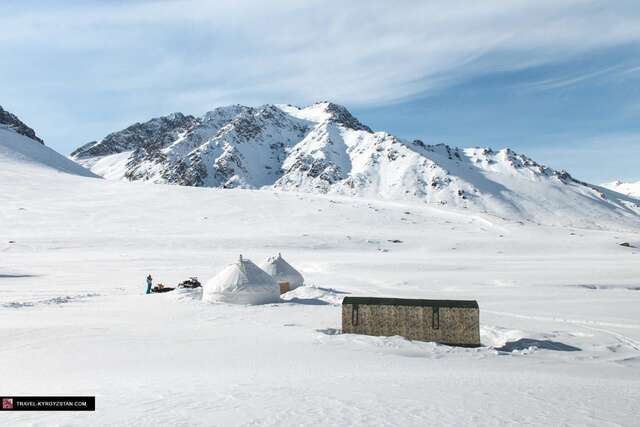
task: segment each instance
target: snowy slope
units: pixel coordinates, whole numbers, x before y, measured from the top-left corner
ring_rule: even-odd
[[[0,424],[15,426],[157,426],[161,425],[220,426],[391,426],[528,425],[635,426],[640,416],[640,261],[640,234],[512,222],[451,207],[445,209],[414,201],[388,202],[336,196],[270,191],[207,189],[90,179],[0,155],[0,355],[0,395],[96,395],[96,413],[42,412],[0,412]],[[374,337],[340,334],[340,300],[347,295],[479,300],[482,348],[457,348],[390,337]],[[305,277],[307,284],[286,295],[282,303],[254,307],[205,303],[172,293],[143,296],[146,275],[151,273],[156,283],[175,284],[193,275],[205,282],[242,253],[257,260],[281,251]],[[637,248],[619,246],[625,240]]]
[[[609,189],[626,195],[632,197],[640,199],[640,181],[636,182],[629,182],[613,181],[613,182],[602,184],[602,186]]]
[[[407,141],[384,132],[374,132],[351,115],[344,107],[328,102],[323,102],[304,108],[287,105],[267,105],[257,108],[234,106],[218,108],[198,118],[177,113],[133,126],[82,147],[72,153],[73,159],[108,179],[142,180],[151,182],[224,188],[269,188],[327,194],[358,196],[373,199],[414,201],[431,205],[452,207],[487,213],[508,219],[589,227],[640,227],[640,207],[637,200],[573,179],[568,173],[551,169],[511,150],[459,149],[442,144],[428,145],[419,140]]]
[[[6,171],[12,171],[18,173],[26,168],[31,169],[48,169],[60,172],[90,177],[97,177],[92,172],[65,157],[48,147],[37,141],[17,132],[12,128],[0,124],[0,163]]]

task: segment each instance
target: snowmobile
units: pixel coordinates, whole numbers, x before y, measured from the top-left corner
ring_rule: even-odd
[[[195,288],[202,287],[201,283],[199,282],[197,277],[190,277],[189,279],[182,282],[176,287],[180,288],[184,288],[191,289]]]
[[[151,291],[153,293],[161,293],[173,291],[176,288],[171,287],[167,287],[162,284],[157,284],[159,285],[154,286]]]

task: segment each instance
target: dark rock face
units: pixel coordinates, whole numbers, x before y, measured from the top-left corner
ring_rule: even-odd
[[[29,127],[20,120],[13,114],[5,110],[0,106],[0,125],[4,125],[12,129],[18,133],[28,137],[34,140],[39,142],[44,145],[44,141],[38,137],[33,129]]]
[[[329,102],[327,105],[327,111],[332,113],[334,121],[341,124],[346,127],[351,129],[372,132],[372,129],[367,126],[363,124],[356,118],[344,107],[340,105]]]
[[[309,125],[305,121],[291,117],[273,105],[254,107],[234,105],[217,108],[199,117],[176,113],[132,125],[123,130],[110,134],[100,141],[93,141],[75,150],[70,156],[79,161],[131,151],[126,166],[125,178],[129,180],[148,180],[159,177],[167,183],[192,186],[212,186],[224,188],[245,187],[249,185],[264,185],[268,179],[271,183],[278,177],[280,165],[285,158],[289,146],[303,138],[309,130]],[[239,177],[254,175],[246,163],[255,168],[255,163],[260,163],[263,169],[269,171],[269,177],[262,176],[249,183]]]
[[[172,168],[163,169],[162,177],[168,182],[185,186],[203,186],[205,178],[208,176],[207,171],[201,159],[200,159],[195,156],[184,159],[179,159]]]
[[[329,161],[322,159],[315,159],[310,156],[305,156],[303,157],[299,157],[288,169],[283,171],[284,176],[289,173],[296,172],[303,174],[308,177],[317,179],[323,184],[318,189],[326,191],[328,190],[329,186],[347,177],[340,168],[339,166],[334,164]]]
[[[180,113],[174,113],[167,116],[152,119],[144,123],[136,123],[121,131],[109,134],[103,140],[90,142],[72,152],[71,157],[84,158],[108,155],[136,149],[138,159],[144,156],[154,156],[161,150],[176,140],[182,134],[190,130],[200,122],[198,118]]]

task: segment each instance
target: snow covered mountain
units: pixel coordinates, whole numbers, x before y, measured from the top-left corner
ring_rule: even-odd
[[[602,184],[603,188],[604,187],[631,197],[640,198],[640,181],[636,182],[631,182],[613,181],[613,182]]]
[[[33,130],[22,122],[14,115],[0,108],[0,167],[5,171],[23,175],[27,171],[32,175],[34,171],[43,169],[96,178],[95,174],[44,145],[42,139],[38,138]]]
[[[136,124],[81,147],[71,154],[74,160],[108,179],[141,180],[160,183],[227,188],[270,188],[328,194],[337,194],[389,200],[407,200],[474,210],[512,219],[592,226],[623,222],[640,225],[640,207],[635,200],[574,179],[567,172],[553,170],[507,148],[497,151],[486,148],[459,149],[442,144],[429,145],[419,140],[404,140],[384,132],[375,132],[360,122],[344,107],[328,102],[319,102],[303,109],[289,105],[266,105],[255,108],[237,105],[218,108],[198,118],[177,113]]]

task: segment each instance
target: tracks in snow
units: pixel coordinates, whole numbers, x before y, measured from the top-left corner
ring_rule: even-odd
[[[497,311],[485,310],[486,313],[502,316],[505,316],[530,320],[556,322],[575,325],[586,329],[603,333],[610,335],[623,344],[639,352],[640,352],[640,342],[630,337],[603,327],[611,327],[629,329],[640,330],[640,325],[630,324],[623,324],[585,320],[571,319],[567,319],[556,317],[532,316],[525,315],[514,313]]]

